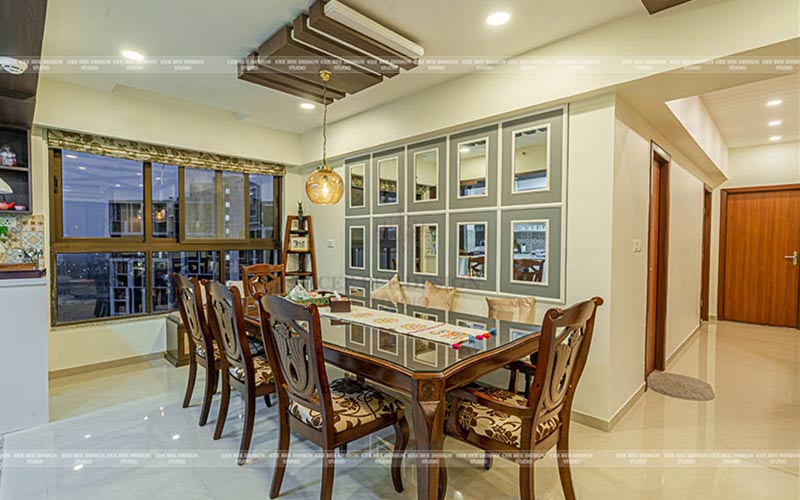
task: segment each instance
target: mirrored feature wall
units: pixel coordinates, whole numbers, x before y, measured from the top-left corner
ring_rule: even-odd
[[[397,275],[402,282],[419,285],[429,281],[437,285],[452,286],[469,293],[533,296],[555,302],[563,301],[564,217],[565,209],[566,107],[558,107],[415,142],[401,147],[381,148],[345,160],[347,189],[345,236],[347,248],[346,279],[361,296]]]

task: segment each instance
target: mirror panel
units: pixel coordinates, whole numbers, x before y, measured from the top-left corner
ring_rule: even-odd
[[[420,224],[414,226],[414,273],[419,274],[436,276],[438,273],[438,224]]]
[[[378,271],[392,272],[397,271],[397,267],[398,251],[397,247],[398,225],[385,225],[387,226],[378,225]]]
[[[549,172],[549,159],[550,141],[549,126],[541,126],[533,128],[525,129],[514,132],[513,139],[513,192],[518,193],[545,190],[549,188],[548,176]]]
[[[398,177],[399,173],[397,157],[383,159],[378,161],[378,205],[390,205],[398,203]]]
[[[439,159],[438,148],[419,152],[414,154],[414,191],[415,201],[421,202],[438,200],[438,179]]]
[[[480,140],[465,142],[458,145],[458,179],[459,183],[458,196],[460,198],[487,196],[488,145],[488,139],[480,139]]]
[[[458,278],[486,279],[486,232],[487,228],[485,223],[459,223],[457,232],[458,238],[458,259],[457,274]]]
[[[547,282],[546,269],[548,241],[548,220],[532,220],[530,221],[513,221],[511,225],[513,237],[512,254],[512,271],[511,282],[538,283],[542,284]]]
[[[364,244],[365,232],[366,230],[364,226],[352,226],[350,229],[350,267],[357,269],[365,269],[364,257],[365,249]]]
[[[365,183],[366,163],[360,163],[349,166],[350,188],[350,208],[361,208],[365,206]]]

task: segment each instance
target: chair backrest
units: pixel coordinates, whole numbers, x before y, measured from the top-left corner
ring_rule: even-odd
[[[206,286],[209,305],[209,321],[217,339],[227,364],[235,369],[243,369],[245,374],[244,381],[254,380],[254,368],[245,329],[241,295],[237,288],[233,287],[229,289],[217,282],[208,282]]]
[[[470,275],[474,275],[482,273],[484,267],[485,261],[485,256],[477,256],[469,257],[468,262],[468,268]]]
[[[539,259],[532,259],[514,259],[513,263],[514,267],[514,279],[519,281],[534,282],[542,282],[543,274],[544,261]]]
[[[254,297],[259,294],[261,295],[282,294],[286,293],[285,286],[285,266],[282,264],[256,264],[249,266],[241,266],[241,273],[247,293],[250,297]]]
[[[333,415],[330,391],[324,360],[319,313],[316,305],[312,304],[304,306],[275,295],[266,295],[258,299],[261,317],[261,328],[263,339],[276,382],[277,390],[282,406],[291,400],[321,413],[323,428],[332,431],[333,427]]]
[[[568,420],[575,391],[585,365],[591,343],[597,307],[603,304],[603,299],[596,297],[563,310],[555,308],[545,312],[540,339],[536,370],[527,405],[535,409],[534,422],[542,422],[549,420],[558,414]]]
[[[213,353],[212,335],[205,317],[205,309],[200,284],[196,278],[190,278],[173,272],[172,277],[179,310],[183,323],[188,333],[192,351],[196,345],[200,345],[208,352]],[[213,355],[206,358],[213,360]]]

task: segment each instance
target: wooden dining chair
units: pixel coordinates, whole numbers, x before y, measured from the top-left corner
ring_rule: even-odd
[[[203,426],[207,423],[211,402],[217,386],[220,368],[220,351],[207,324],[200,283],[196,278],[189,278],[173,272],[172,277],[179,310],[182,321],[188,334],[189,352],[189,373],[186,390],[183,402],[183,408],[188,407],[194,390],[198,364],[206,369],[205,388],[199,424]]]
[[[262,295],[277,294],[282,294],[286,293],[285,276],[285,266],[282,264],[256,264],[249,266],[241,266],[241,276],[244,281],[245,289],[249,297],[254,297],[258,294]]]
[[[555,445],[558,452],[558,468],[564,494],[567,500],[575,499],[569,463],[569,437],[570,417],[574,393],[585,365],[591,343],[597,307],[603,304],[602,298],[596,297],[563,310],[551,308],[545,315],[540,338],[538,364],[534,365],[521,361],[513,363],[520,371],[533,373],[533,386],[527,398],[506,390],[483,385],[472,385],[452,391],[449,401],[449,414],[446,426],[447,435],[517,462],[520,466],[519,477],[520,497],[524,500],[535,498],[534,487],[534,463]]]
[[[303,306],[274,295],[267,295],[259,299],[262,335],[274,372],[278,393],[280,426],[279,451],[270,492],[271,499],[279,496],[290,445],[290,429],[323,448],[322,484],[320,498],[331,499],[334,477],[334,449],[345,447],[350,442],[390,426],[394,427],[395,445],[392,463],[392,478],[395,490],[402,493],[403,487],[401,475],[402,457],[410,436],[402,402],[370,386],[353,379],[341,378],[329,383],[325,367],[319,312],[316,305]]]
[[[267,407],[271,406],[269,396],[276,392],[272,368],[265,357],[252,355],[245,329],[241,295],[236,287],[227,288],[218,282],[210,282],[206,284],[209,306],[209,321],[223,353],[221,374],[222,396],[219,414],[214,435],[215,440],[221,437],[227,417],[232,388],[236,390],[242,395],[245,405],[243,433],[237,463],[242,466],[246,461],[250,446],[254,424],[256,398],[263,396]]]

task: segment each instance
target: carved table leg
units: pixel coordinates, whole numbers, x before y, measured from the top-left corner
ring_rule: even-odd
[[[418,457],[417,465],[418,499],[431,500],[444,497],[444,485],[440,485],[440,462],[444,467],[444,460],[439,458],[443,450],[445,409],[444,380],[434,378],[425,380],[418,380],[414,382],[412,398],[413,420]]]

